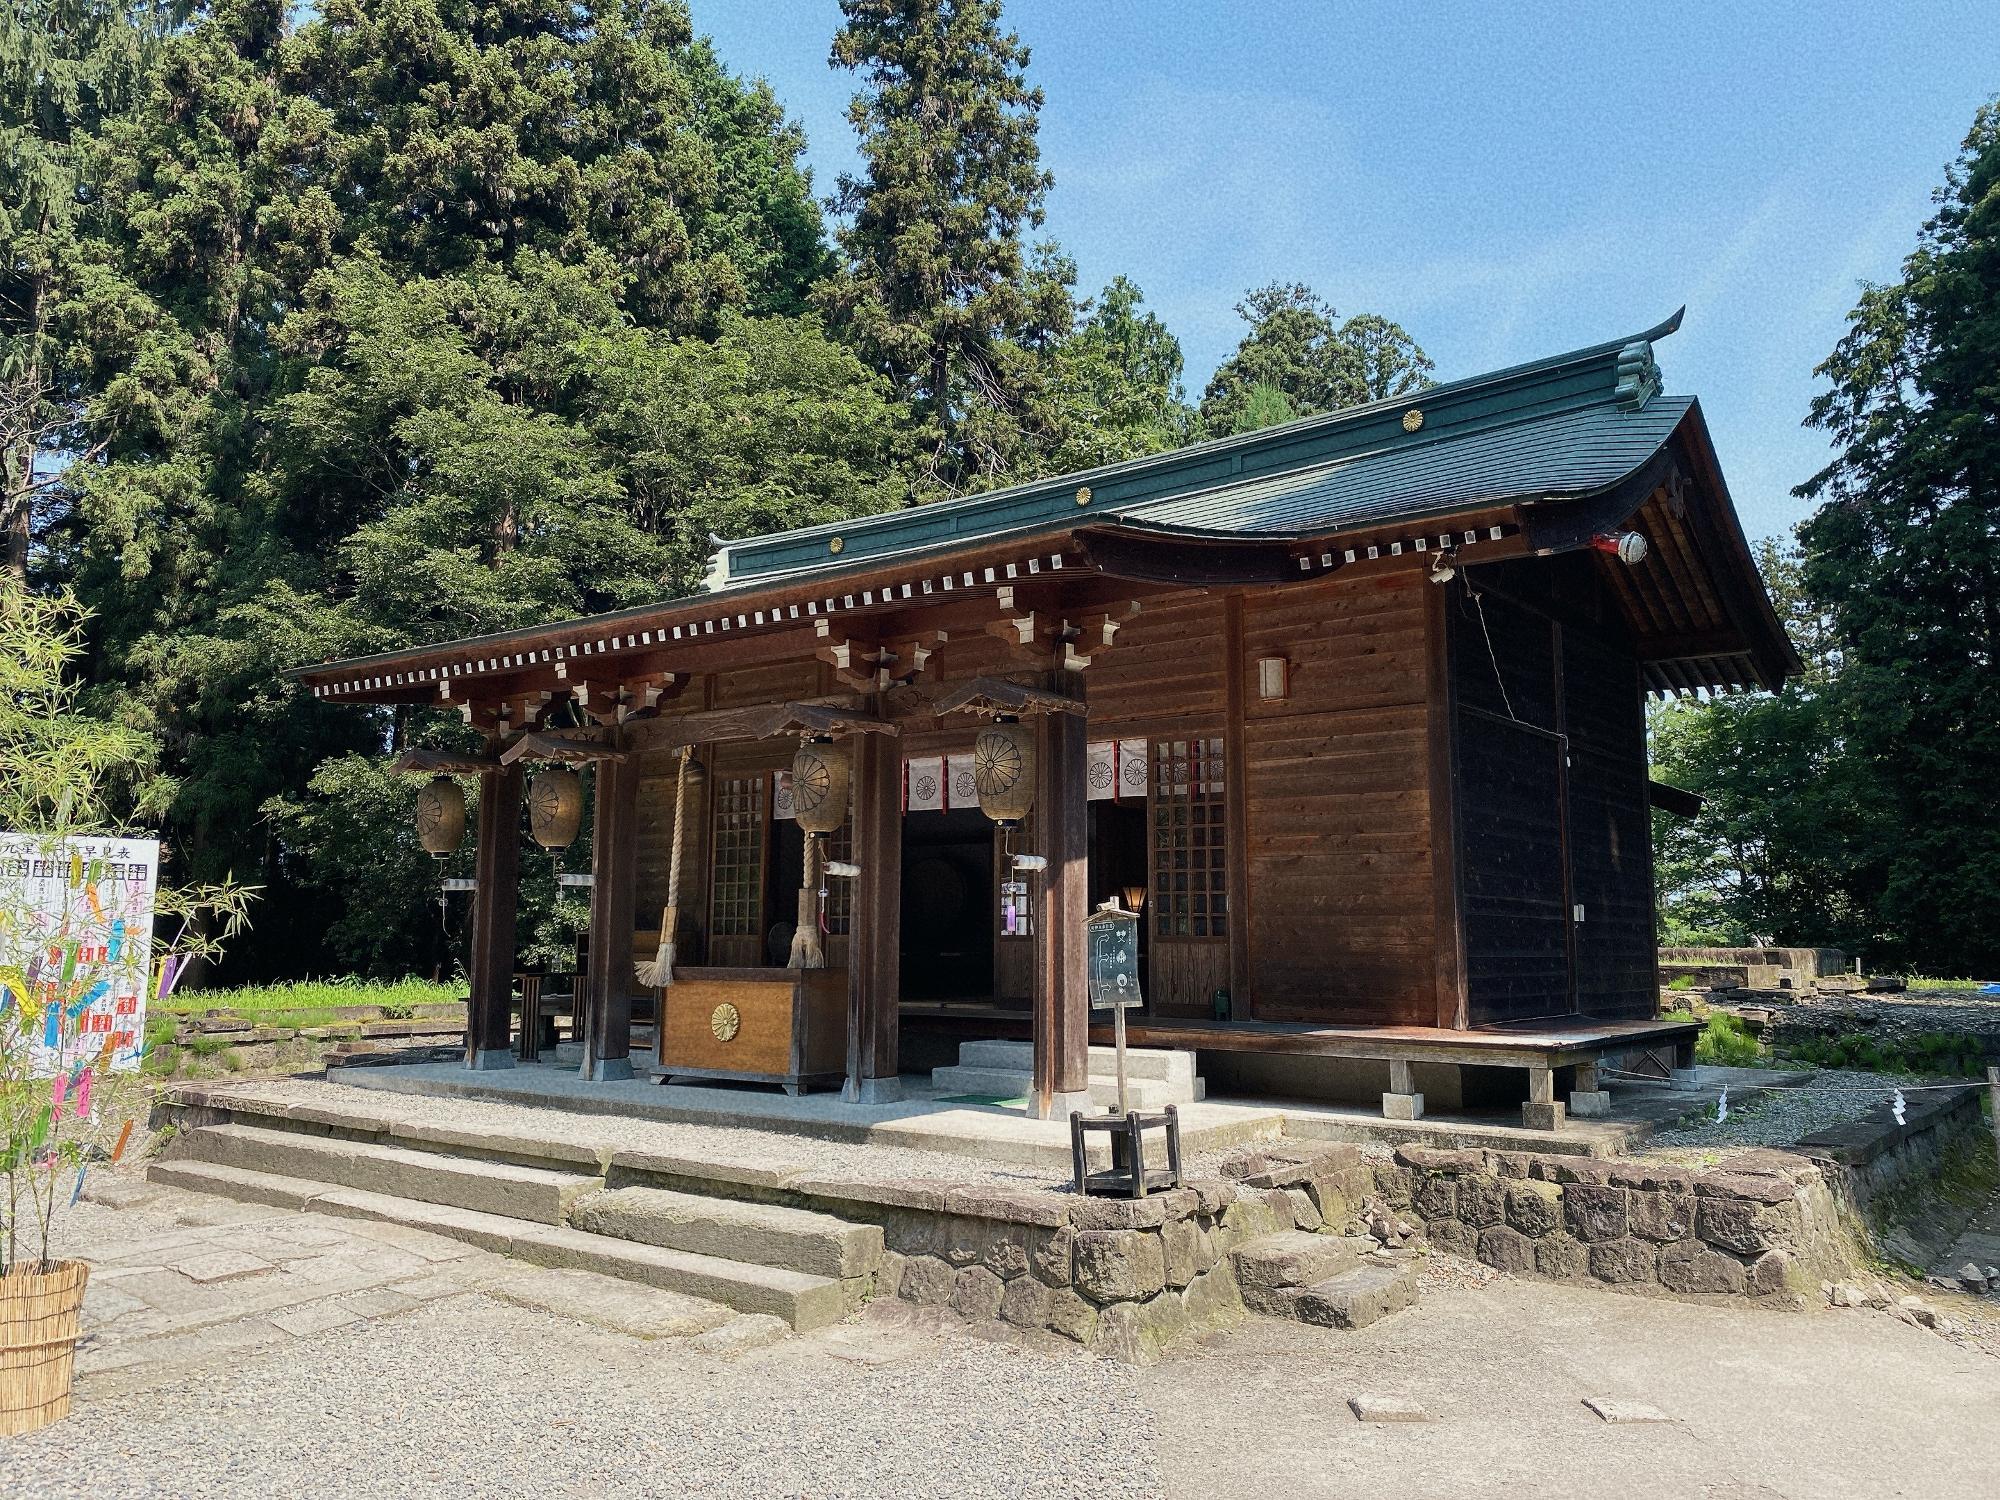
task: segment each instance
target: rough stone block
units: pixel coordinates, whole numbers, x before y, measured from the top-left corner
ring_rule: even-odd
[[[1523,1178],[1506,1184],[1505,1215],[1507,1224],[1524,1235],[1535,1238],[1556,1230],[1562,1222],[1561,1190],[1557,1185]]]
[[[952,1306],[962,1316],[969,1319],[990,1319],[998,1316],[1004,1293],[1004,1284],[999,1277],[982,1266],[971,1266],[958,1271],[954,1280]]]
[[[1493,1226],[1480,1231],[1477,1242],[1477,1256],[1480,1261],[1499,1270],[1513,1274],[1529,1274],[1534,1268],[1535,1260],[1533,1242],[1521,1232],[1504,1226]]]
[[[1309,1232],[1318,1230],[1324,1222],[1324,1218],[1311,1195],[1304,1188],[1292,1188],[1284,1190],[1290,1203],[1292,1219],[1297,1229]]]
[[[989,1237],[980,1252],[978,1262],[1004,1281],[1027,1273],[1030,1263],[1029,1239],[1036,1229],[1024,1223],[992,1223]]]
[[[1214,1327],[1241,1318],[1243,1303],[1235,1278],[1225,1272],[1217,1271],[1200,1276],[1181,1293],[1191,1328]]]
[[[1534,1246],[1535,1264],[1538,1275],[1555,1280],[1572,1280],[1580,1278],[1587,1273],[1589,1246],[1565,1232],[1557,1231],[1537,1240]]]
[[[1657,1242],[1670,1243],[1686,1239],[1692,1231],[1695,1217],[1695,1200],[1690,1190],[1666,1188],[1656,1190],[1634,1189],[1627,1196],[1627,1216],[1632,1233]]]
[[[1572,1090],[1567,1097],[1567,1110],[1570,1115],[1577,1118],[1591,1118],[1608,1116],[1610,1109],[1610,1094],[1608,1090]]]
[[[1476,1244],[1472,1230],[1455,1218],[1445,1219],[1431,1219],[1426,1226],[1426,1235],[1432,1247],[1438,1251],[1471,1260],[1476,1253]]]
[[[1130,1301],[1152,1296],[1165,1287],[1165,1256],[1160,1235],[1139,1230],[1091,1230],[1077,1233],[1075,1245],[1075,1282],[1078,1288],[1098,1303]]]
[[[1075,1201],[1071,1207],[1070,1223],[1079,1230],[1105,1230],[1158,1228],[1167,1216],[1169,1194],[1159,1194],[1139,1199],[1085,1198]]]
[[[1766,1235],[1757,1203],[1734,1198],[1702,1197],[1697,1200],[1696,1229],[1701,1239],[1743,1255],[1760,1254],[1771,1246]]]
[[[1051,1331],[1085,1346],[1090,1345],[1095,1334],[1099,1313],[1097,1307],[1072,1289],[1058,1288],[1050,1290],[1045,1326]]]
[[[1504,1216],[1505,1199],[1503,1186],[1497,1178],[1482,1175],[1462,1177],[1457,1184],[1457,1218],[1476,1229],[1499,1224]]]
[[[899,1299],[920,1305],[941,1307],[950,1304],[954,1292],[955,1272],[947,1262],[935,1256],[915,1255],[906,1258],[899,1288]]]
[[[1187,1185],[1197,1196],[1198,1213],[1211,1216],[1221,1215],[1237,1196],[1236,1188],[1232,1183],[1218,1179],[1190,1180]]]
[[[1590,1245],[1588,1264],[1591,1276],[1607,1283],[1635,1283],[1651,1281],[1654,1277],[1656,1251],[1653,1243],[1628,1237]]]
[[[1377,1164],[1372,1169],[1374,1191],[1393,1207],[1408,1208],[1412,1203],[1413,1182],[1411,1173],[1398,1167],[1385,1164]]]
[[[1294,1307],[1294,1315],[1304,1322],[1347,1329],[1365,1328],[1386,1315],[1413,1306],[1417,1296],[1417,1279],[1413,1265],[1407,1264],[1365,1264],[1301,1290]]]
[[[1578,1182],[1567,1187],[1564,1194],[1565,1223],[1570,1232],[1585,1242],[1598,1243],[1616,1240],[1628,1233],[1626,1190]]]
[[[1347,1239],[1293,1230],[1275,1234],[1239,1247],[1233,1255],[1237,1280],[1244,1289],[1270,1289],[1306,1285],[1326,1279],[1355,1264],[1359,1247]]]
[[[1658,1274],[1661,1284],[1672,1291],[1685,1294],[1739,1294],[1744,1291],[1747,1281],[1745,1268],[1735,1257],[1710,1249],[1696,1241],[1682,1241],[1659,1252]]]
[[[953,1188],[945,1195],[948,1212],[972,1218],[994,1220],[1012,1224],[1051,1227],[1067,1222],[1074,1199],[1048,1191],[1040,1192],[989,1187]]]
[[[955,1267],[965,1267],[977,1263],[994,1227],[985,1221],[953,1215],[942,1221],[936,1253]]]
[[[1432,1175],[1424,1177],[1411,1194],[1411,1202],[1416,1211],[1428,1219],[1440,1219],[1456,1217],[1458,1183],[1450,1178]]]
[[[877,1267],[875,1279],[875,1295],[890,1298],[899,1298],[906,1257],[894,1251],[884,1251]]]
[[[1271,1205],[1259,1194],[1246,1194],[1228,1208],[1224,1217],[1224,1224],[1237,1244],[1275,1232],[1281,1227],[1292,1228],[1288,1211],[1282,1227]]]
[[[1695,1191],[1701,1197],[1730,1198],[1765,1204],[1787,1203],[1793,1201],[1797,1188],[1788,1176],[1736,1171],[1718,1171],[1705,1174],[1696,1180]]]
[[[1055,1292],[1034,1277],[1022,1276],[1006,1283],[1000,1303],[999,1315],[1002,1320],[1014,1326],[1032,1329],[1042,1329],[1048,1327],[1051,1307]]]
[[[1130,1364],[1149,1364],[1156,1356],[1144,1335],[1144,1321],[1139,1305],[1132,1302],[1120,1302],[1101,1308],[1089,1346],[1092,1352],[1103,1357]]]
[[[1161,1234],[1167,1285],[1176,1288],[1186,1287],[1197,1275],[1197,1247],[1200,1231],[1193,1219],[1182,1219],[1169,1222],[1163,1226]]]
[[[1772,1249],[1759,1256],[1747,1269],[1746,1289],[1753,1295],[1772,1295],[1788,1289],[1791,1258],[1784,1250]]]
[[[1050,1230],[1037,1230],[1029,1238],[1030,1268],[1035,1276],[1050,1286],[1066,1287],[1072,1284],[1075,1231],[1066,1225]]]

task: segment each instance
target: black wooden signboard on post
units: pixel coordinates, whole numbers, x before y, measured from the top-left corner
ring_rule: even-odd
[[[1142,1005],[1138,956],[1138,915],[1108,904],[1086,919],[1088,955],[1088,997],[1091,1008],[1121,1010]]]

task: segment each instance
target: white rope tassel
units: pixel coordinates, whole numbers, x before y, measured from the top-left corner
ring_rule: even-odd
[[[1895,1092],[1892,1103],[1892,1112],[1895,1123],[1900,1126],[1906,1124],[1906,1101],[1902,1091],[1899,1087]]]
[[[670,986],[675,958],[675,936],[678,920],[678,902],[687,776],[692,749],[683,746],[676,776],[673,822],[673,841],[671,851],[666,905],[662,913],[660,941],[653,961],[635,964],[635,976],[642,985],[663,990]]]
[[[1716,1122],[1721,1123],[1728,1119],[1728,1090],[1725,1086],[1718,1096]]]

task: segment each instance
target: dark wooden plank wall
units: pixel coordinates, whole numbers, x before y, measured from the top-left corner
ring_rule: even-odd
[[[1455,634],[1452,651],[1456,712],[1461,898],[1466,946],[1468,1018],[1473,1025],[1567,1012],[1569,1008],[1568,885],[1564,866],[1561,733],[1553,624],[1474,579],[1478,597],[1456,585],[1446,616]]]
[[[1657,1000],[1643,700],[1636,654],[1591,554],[1473,569],[1467,580],[1480,597],[1457,585],[1447,615],[1453,636],[1460,844],[1469,1018],[1474,1025],[1576,1012],[1609,1017],[1651,1017]]]
[[[1638,661],[1619,631],[1571,628],[1564,630],[1564,674],[1570,742],[1569,815],[1573,900],[1584,908],[1584,919],[1575,929],[1578,1009],[1596,1016],[1651,1019],[1658,1007],[1657,946],[1643,695]]]
[[[1427,774],[1427,655],[1423,572],[1413,568],[1244,595],[1244,815],[1238,837],[1247,863],[1249,1011],[1260,1019],[1433,1024],[1436,1010],[1434,909]],[[1289,698],[1268,704],[1258,698],[1256,661],[1271,655],[1290,662]]]

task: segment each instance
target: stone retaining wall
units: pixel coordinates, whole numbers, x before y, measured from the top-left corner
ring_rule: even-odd
[[[1230,1324],[1244,1313],[1230,1253],[1240,1244],[1277,1231],[1349,1224],[1375,1183],[1356,1146],[1317,1147],[1308,1163],[1286,1163],[1233,1180],[1204,1180],[1137,1200],[1076,1197],[1068,1194],[901,1183],[792,1183],[814,1207],[881,1224],[888,1254],[875,1291],[917,1304],[951,1308],[970,1321],[996,1319],[1016,1327],[1059,1334],[1107,1357],[1143,1363],[1176,1339]]]
[[[1450,1151],[1404,1146],[1374,1175],[1387,1201],[1421,1221],[1431,1245],[1517,1275],[1685,1296],[1728,1295],[1801,1306],[1804,1292],[1844,1262],[1838,1207],[1821,1168],[1801,1156],[1769,1151],[1745,1152],[1712,1171],[1690,1171],[1644,1162],[1487,1151]]]

